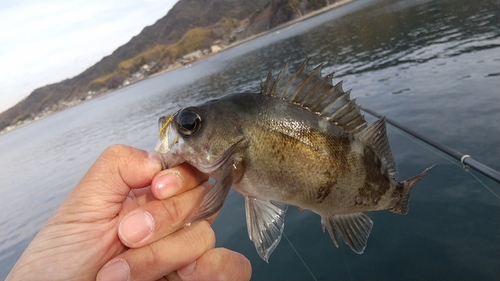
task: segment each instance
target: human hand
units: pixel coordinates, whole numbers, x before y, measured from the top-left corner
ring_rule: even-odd
[[[121,280],[249,280],[251,273],[250,262],[240,254],[226,249],[214,249],[215,239],[213,231],[207,221],[196,222],[187,227],[183,227],[211,185],[205,177],[187,164],[161,171],[161,163],[157,157],[151,157],[147,152],[122,145],[116,145],[109,148],[101,155],[51,218],[35,237],[9,274],[7,280]]]

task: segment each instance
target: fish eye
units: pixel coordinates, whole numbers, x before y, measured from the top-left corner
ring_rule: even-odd
[[[188,137],[194,134],[200,129],[201,125],[201,119],[200,115],[196,112],[194,108],[185,108],[187,109],[183,109],[177,114],[176,119],[177,126],[179,130],[179,131],[184,137]]]

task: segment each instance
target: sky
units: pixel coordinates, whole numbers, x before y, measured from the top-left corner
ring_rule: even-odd
[[[93,65],[141,32],[144,27],[151,25],[166,14],[178,0],[0,0],[0,112],[7,110],[29,95],[34,89],[74,77]]]

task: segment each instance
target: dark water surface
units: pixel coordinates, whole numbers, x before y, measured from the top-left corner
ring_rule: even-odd
[[[202,60],[187,69],[179,69],[114,92],[1,136],[0,143],[0,279],[4,278],[34,236],[105,147],[115,143],[123,143],[152,151],[156,142],[158,117],[171,113],[181,107],[233,92],[258,91],[259,81],[271,68],[276,73],[286,60],[295,68],[308,56],[313,64],[325,63],[323,74],[335,71],[334,83],[344,79],[344,89],[350,89],[361,105],[381,113],[439,142],[471,155],[477,160],[500,171],[500,1],[469,1],[461,0],[419,1],[359,0],[352,3]],[[285,236],[267,264],[259,258],[247,235],[243,197],[232,191],[214,225],[218,244],[240,252],[252,260],[253,280],[500,280],[500,185],[474,171],[465,172],[459,163],[389,125],[388,133],[394,155],[400,171],[400,180],[413,176],[432,164],[437,166],[413,189],[409,215],[401,216],[385,211],[368,213],[375,223],[364,254],[356,255],[343,242],[337,250],[328,235],[322,232],[319,216],[290,207],[286,219]]]

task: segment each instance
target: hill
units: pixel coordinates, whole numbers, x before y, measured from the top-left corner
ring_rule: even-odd
[[[0,114],[0,132],[10,126],[17,126],[37,118],[73,105],[84,99],[89,98],[89,94],[101,94],[108,90],[126,84],[125,80],[146,64],[150,63],[144,72],[158,71],[178,62],[180,58],[195,49],[207,49],[215,42],[227,44],[235,40],[261,32],[299,16],[327,5],[328,0],[179,0],[165,16],[152,25],[144,28],[139,34],[94,65],[75,77],[36,89],[27,97],[13,107]],[[153,69],[149,68],[154,65]]]

